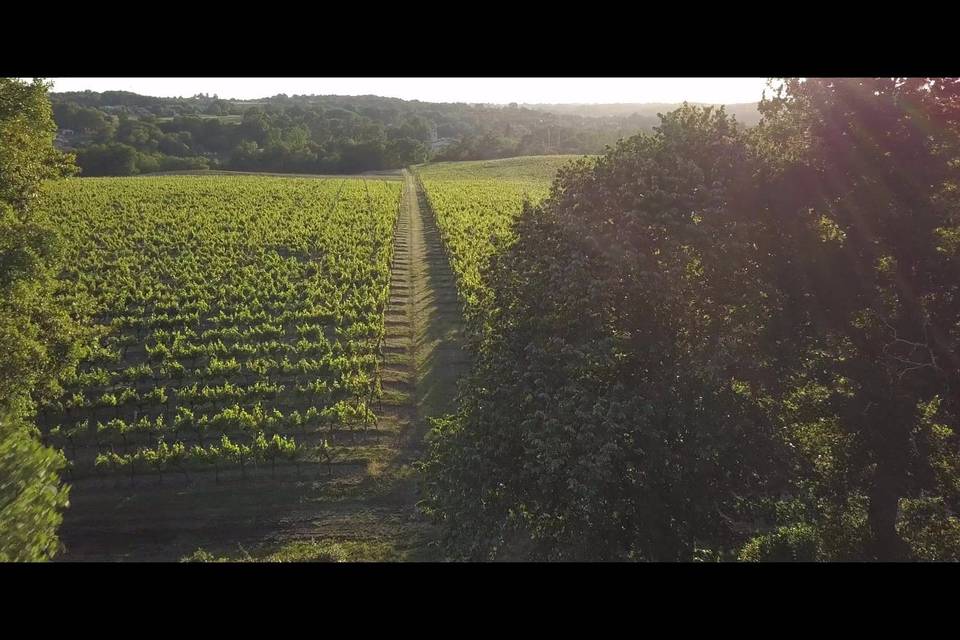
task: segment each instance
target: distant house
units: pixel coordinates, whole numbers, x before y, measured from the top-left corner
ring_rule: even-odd
[[[437,140],[430,143],[430,147],[432,152],[437,152],[442,150],[449,146],[458,142],[457,138],[441,138]]]
[[[72,147],[72,142],[76,136],[76,132],[71,129],[59,129],[55,137],[54,146],[59,149],[63,150]]]

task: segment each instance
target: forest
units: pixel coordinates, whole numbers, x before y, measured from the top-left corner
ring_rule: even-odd
[[[431,160],[476,160],[531,155],[598,153],[624,136],[651,130],[657,121],[655,108],[636,105],[609,116],[599,107],[585,108],[585,113],[569,114],[518,106],[427,103],[374,96],[277,96],[254,101],[227,100],[201,95],[185,98],[157,98],[119,91],[51,93],[60,149],[75,152],[82,176],[119,176],[168,171],[210,169],[325,174],[354,173],[398,168]],[[756,111],[751,104],[742,112]],[[656,105],[666,111],[674,106]]]

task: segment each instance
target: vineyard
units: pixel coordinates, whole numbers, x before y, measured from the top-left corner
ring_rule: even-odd
[[[447,112],[397,99],[381,110],[374,101],[280,94],[282,106],[231,111],[214,95],[158,102],[124,92],[77,93],[52,106],[47,82],[0,78],[0,561],[218,561],[960,561],[960,78],[775,78],[757,106],[761,121],[748,128],[721,107],[684,105],[658,116],[660,125],[606,147],[602,155],[529,156],[468,162],[441,161],[555,151],[590,152],[610,127],[565,128],[518,104]],[[294,175],[244,173],[260,169],[306,172]],[[217,118],[242,117],[228,133]]]
[[[218,481],[223,470],[271,470],[317,463],[328,469],[336,457],[349,458],[348,446],[379,438],[377,410],[381,401],[380,365],[395,227],[401,195],[400,183],[357,179],[325,180],[258,177],[182,177],[66,180],[48,187],[49,208],[64,233],[67,269],[61,274],[63,304],[92,316],[96,333],[86,346],[77,374],[65,380],[63,397],[40,408],[39,423],[47,443],[68,453],[70,481],[93,477],[163,477],[165,472],[189,475],[208,472]]]
[[[440,163],[420,167],[417,174],[436,221],[454,271],[468,324],[476,322],[489,301],[489,289],[484,283],[482,272],[492,256],[510,243],[513,238],[513,223],[525,200],[536,203],[548,195],[552,181],[559,168],[574,160],[579,156],[532,156],[488,161]]]

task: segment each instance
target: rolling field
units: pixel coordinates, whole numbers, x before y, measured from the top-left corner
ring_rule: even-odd
[[[552,156],[527,156],[480,161],[440,162],[417,166],[418,172],[440,181],[488,181],[493,180],[534,183],[549,188],[559,168],[584,156],[570,155],[556,155]]]
[[[531,156],[487,161],[437,163],[418,167],[416,171],[430,208],[434,214],[453,269],[456,275],[459,292],[465,304],[465,314],[470,318],[478,314],[485,304],[487,289],[483,282],[482,271],[492,255],[511,241],[513,223],[525,200],[535,203],[546,197],[558,169],[580,156]]]

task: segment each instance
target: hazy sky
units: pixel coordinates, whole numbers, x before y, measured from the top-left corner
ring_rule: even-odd
[[[189,96],[199,93],[216,94],[220,97],[245,99],[268,97],[278,94],[359,95],[369,94],[432,102],[507,103],[594,103],[699,102],[724,104],[759,101],[767,80],[763,78],[50,78],[55,84],[53,91],[122,90],[160,97]]]

